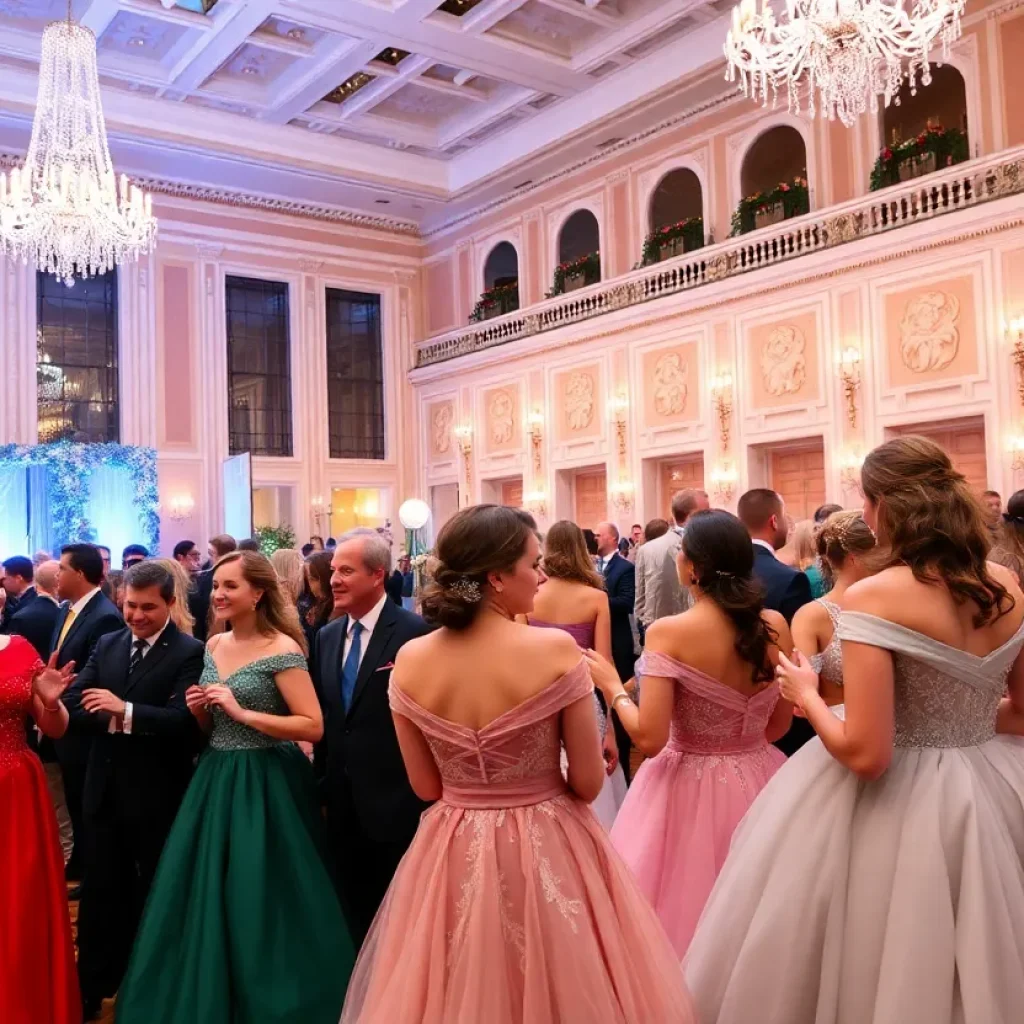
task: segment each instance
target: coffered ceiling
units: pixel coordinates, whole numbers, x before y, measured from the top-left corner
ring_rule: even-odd
[[[75,18],[95,31],[111,137],[140,153],[161,143],[144,164],[160,156],[176,174],[190,149],[195,170],[203,161],[237,160],[322,176],[348,185],[347,200],[377,201],[383,192],[407,196],[406,209],[426,212],[548,149],[604,125],[615,128],[615,115],[721,57],[722,17],[733,0],[71,0]],[[67,0],[0,0],[0,104],[10,121],[28,124],[34,99],[40,36],[46,23],[65,14]]]

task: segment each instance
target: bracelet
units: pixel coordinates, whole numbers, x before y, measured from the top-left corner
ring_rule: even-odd
[[[48,713],[58,713],[61,709],[62,705],[59,703],[55,708],[48,707],[40,700],[40,704],[43,710]]]
[[[632,705],[633,703],[632,699],[628,693],[624,690],[614,697],[610,705],[610,710],[615,710],[617,704],[621,701],[626,701]]]

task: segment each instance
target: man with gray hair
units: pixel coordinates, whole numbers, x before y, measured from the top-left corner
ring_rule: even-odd
[[[425,804],[416,797],[409,783],[391,714],[388,693],[391,671],[399,649],[407,642],[430,631],[423,619],[389,601],[385,586],[391,567],[391,547],[386,537],[371,529],[354,529],[339,538],[333,555],[331,585],[335,609],[344,614],[321,629],[314,640],[310,659],[311,673],[323,710],[325,735],[315,749],[315,764],[327,813],[328,829],[339,893],[356,946],[363,941],[400,861],[415,834]]]

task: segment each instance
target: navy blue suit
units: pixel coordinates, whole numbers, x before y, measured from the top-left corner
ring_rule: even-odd
[[[765,592],[764,604],[766,608],[781,613],[789,624],[799,608],[812,600],[811,586],[806,574],[779,561],[774,554],[761,545],[754,543],[754,575],[761,583]],[[815,732],[806,719],[794,717],[790,730],[774,744],[788,756],[796,752],[802,745],[815,736]]]
[[[30,601],[22,601],[9,622],[7,632],[21,636],[30,642],[44,662],[48,660],[52,650],[54,627],[58,614],[58,604],[44,595],[34,594]]]
[[[624,683],[633,677],[635,664],[634,640],[630,618],[634,613],[635,603],[635,565],[617,553],[612,556],[607,556],[603,571],[607,593],[609,598],[612,658],[620,678]],[[630,782],[629,752],[631,748],[630,737],[614,713],[611,717],[619,750],[620,760],[626,780]]]

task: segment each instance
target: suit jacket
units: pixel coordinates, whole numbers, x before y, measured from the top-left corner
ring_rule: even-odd
[[[9,632],[23,637],[30,642],[44,662],[48,660],[52,650],[54,626],[59,611],[57,603],[46,596],[36,594],[30,602],[22,602],[10,621]]]
[[[621,678],[626,681],[633,676],[635,660],[633,635],[630,619],[635,607],[635,566],[617,553],[606,562],[603,572],[609,600],[610,612],[611,640],[613,660]]]
[[[402,601],[404,582],[404,575],[396,568],[385,583],[385,589],[390,599],[398,606],[402,607]]]
[[[679,581],[676,560],[682,545],[682,538],[680,533],[673,529],[664,535],[642,545],[637,550],[635,569],[636,575],[636,617],[642,625],[648,626],[660,618],[681,613],[690,606],[689,594]]]
[[[204,647],[199,641],[180,632],[174,624],[170,623],[133,672],[129,673],[133,635],[127,627],[99,638],[90,658],[64,696],[72,733],[93,736],[85,784],[84,807],[86,814],[96,815],[113,806],[136,820],[173,818],[191,777],[192,759],[198,736],[197,726],[185,703],[185,690],[198,683],[203,669]],[[87,712],[81,705],[83,691],[90,688],[105,688],[132,705],[132,733],[108,733],[110,715]]]
[[[765,592],[764,607],[781,613],[789,624],[797,610],[812,600],[810,582],[805,574],[779,561],[774,554],[761,545],[754,543],[754,565],[753,574],[763,585]]]
[[[386,599],[364,653],[349,708],[346,714],[341,695],[342,658],[349,621],[347,616],[328,623],[316,635],[311,654],[311,672],[324,713],[324,737],[315,750],[315,764],[325,800],[334,815],[355,817],[354,825],[374,840],[383,843],[410,840],[427,805],[418,799],[410,786],[391,715],[388,694],[391,670],[399,649],[408,641],[431,631],[421,618]]]
[[[195,638],[204,643],[208,637],[209,616],[212,592],[213,573],[210,569],[201,572],[194,577],[193,584],[188,596],[189,609],[195,621],[193,629]]]

